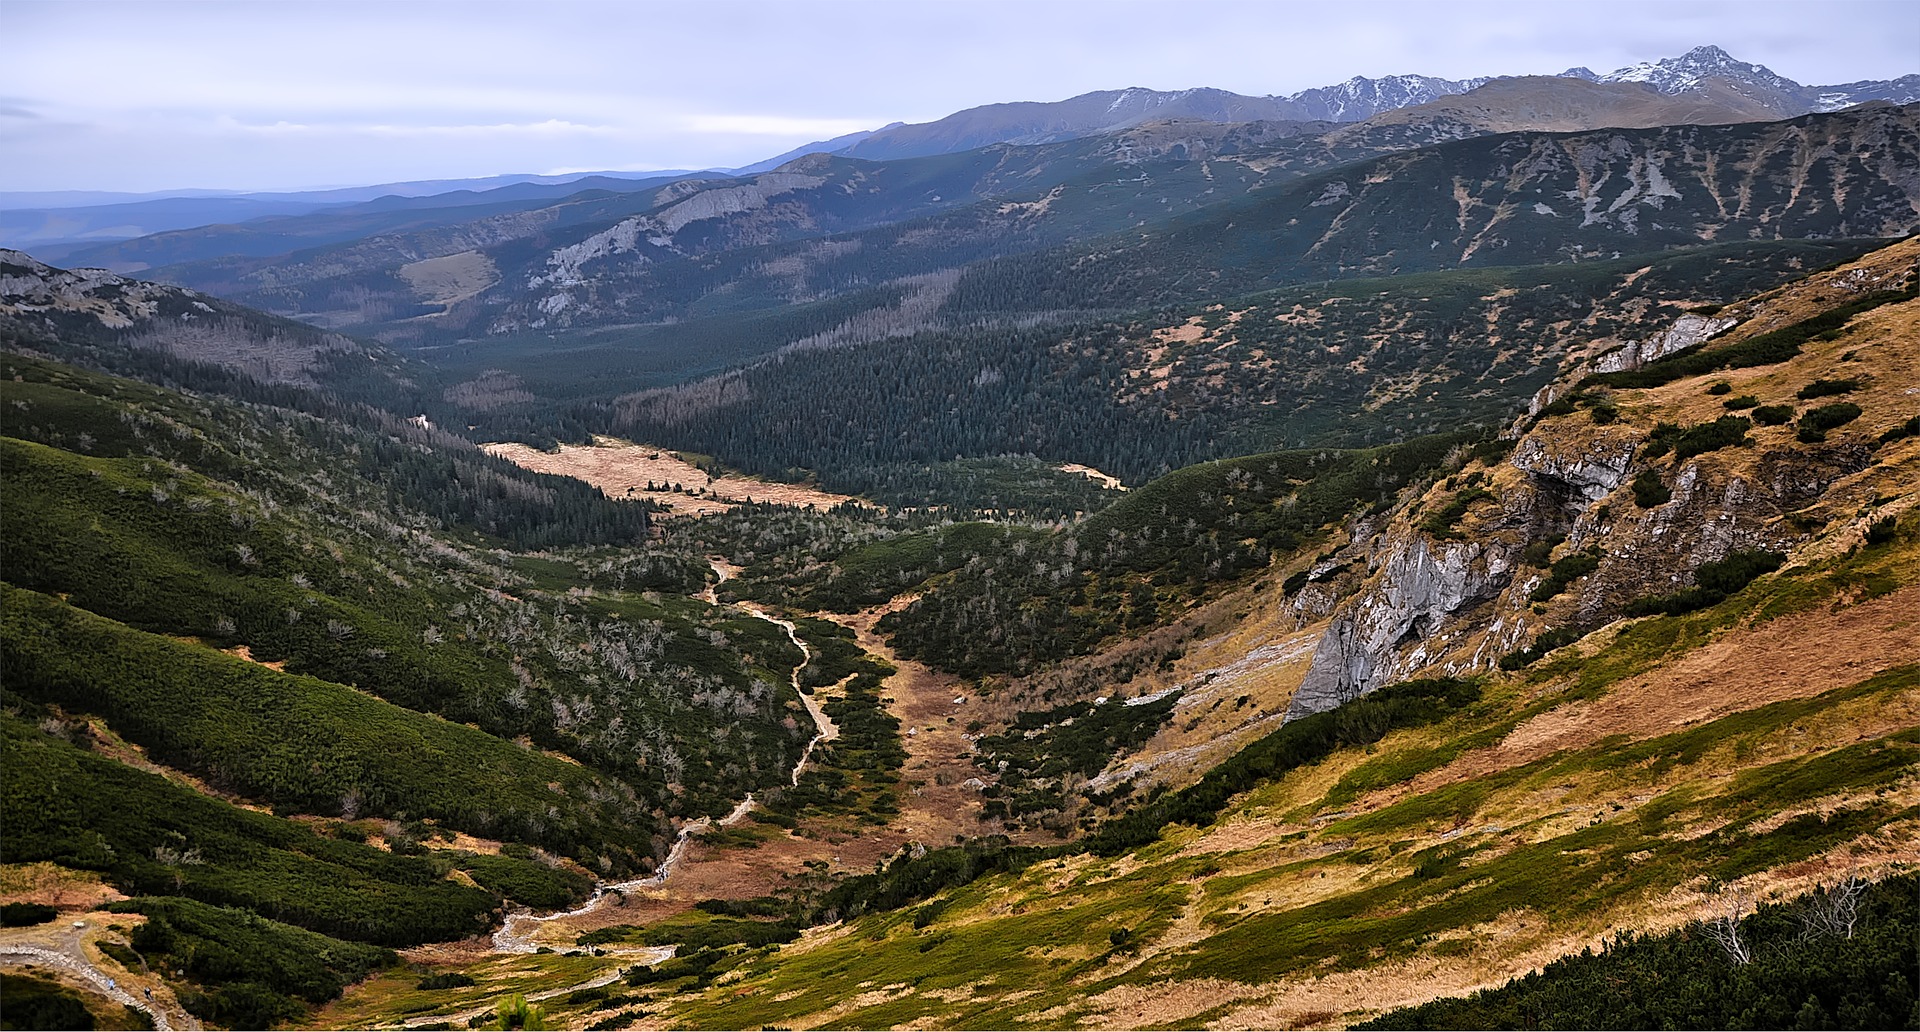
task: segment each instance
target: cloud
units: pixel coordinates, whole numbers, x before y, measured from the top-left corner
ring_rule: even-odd
[[[1920,3],[1865,0],[1453,0],[1445,4],[1397,0],[1336,4],[1258,0],[1026,0],[1018,8],[992,0],[702,0],[696,3],[552,0],[542,4],[173,0],[84,3],[1,0],[0,189],[233,187],[250,189],[523,172],[529,168],[624,169],[738,167],[800,144],[899,121],[926,122],[975,105],[1064,98],[1099,89],[1216,87],[1250,95],[1286,94],[1367,74],[1549,74],[1576,64],[1602,71],[1712,43],[1810,85],[1914,73]]]
[[[385,137],[512,137],[617,136],[630,135],[631,130],[617,126],[584,124],[558,119],[526,123],[449,124],[351,123],[297,123],[283,120],[267,124],[248,123],[232,118],[222,118],[215,124],[217,130],[273,136],[302,134]]]
[[[682,125],[687,132],[706,134],[729,134],[786,137],[830,138],[877,127],[885,122],[880,119],[808,118],[753,114],[704,114],[683,116]]]

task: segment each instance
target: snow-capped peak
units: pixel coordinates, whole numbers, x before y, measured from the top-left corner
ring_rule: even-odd
[[[1696,89],[1705,78],[1717,77],[1776,90],[1791,92],[1801,89],[1799,84],[1776,74],[1764,66],[1739,61],[1717,46],[1707,45],[1694,48],[1682,56],[1628,66],[1597,78],[1601,82],[1642,82],[1665,94],[1676,94]]]

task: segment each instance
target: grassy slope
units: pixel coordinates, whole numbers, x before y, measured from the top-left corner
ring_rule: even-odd
[[[1920,555],[1912,527],[1901,541],[1789,578],[1765,580],[1711,611],[1638,623],[1585,666],[1602,674],[1496,686],[1479,705],[1435,727],[1394,733],[1370,750],[1349,749],[1239,797],[1211,828],[1170,827],[1161,843],[1120,858],[1070,857],[967,885],[922,929],[904,912],[871,916],[747,958],[717,989],[674,1010],[676,1020],[706,1028],[825,1022],[841,1027],[876,1027],[917,1019],[952,1027],[1088,1024],[1191,1024],[1236,1012],[1238,1023],[1304,1019],[1316,999],[1338,1013],[1416,999],[1450,984],[1465,987],[1577,945],[1619,923],[1666,926],[1696,912],[1722,884],[1801,886],[1827,869],[1817,858],[1847,848],[1871,865],[1910,850],[1920,830],[1920,800],[1910,774],[1920,759],[1919,667],[1896,667],[1811,698],[1782,700],[1673,732],[1612,737],[1496,771],[1474,773],[1474,756],[1557,709],[1625,690],[1632,680],[1708,640],[1734,644],[1773,621],[1816,618],[1866,580],[1911,570]],[[1129,1010],[1145,985],[1164,1000],[1155,1011]],[[1364,998],[1346,971],[1373,984]],[[1425,771],[1430,789],[1403,786]],[[1117,928],[1129,929],[1123,950],[1111,941]],[[850,1001],[848,984],[868,992]]]

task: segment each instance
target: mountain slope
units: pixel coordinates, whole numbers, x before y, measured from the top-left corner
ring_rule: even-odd
[[[1739,61],[1718,47],[1709,45],[1695,48],[1680,56],[1628,66],[1596,79],[1604,83],[1643,83],[1664,94],[1677,96],[1722,91],[1742,96],[1783,116],[1832,111],[1877,99],[1906,105],[1920,100],[1920,76],[1909,75],[1892,80],[1859,82],[1832,86],[1806,86],[1780,75],[1765,66]]]
[[[1783,116],[1774,109],[1723,89],[1669,96],[1635,83],[1591,83],[1575,78],[1534,76],[1498,79],[1476,89],[1422,104],[1403,107],[1367,120],[1369,126],[1414,124],[1445,120],[1488,134],[1519,131],[1570,132],[1604,128],[1643,128],[1775,120]]]
[[[1324,538],[1303,540],[1264,570],[1194,558],[1198,595],[1177,576],[1149,583],[1147,597],[1174,604],[1106,651],[1024,677],[981,677],[966,694],[981,748],[998,761],[984,791],[1010,814],[1080,838],[1055,848],[992,846],[902,852],[874,875],[848,878],[825,899],[805,889],[708,909],[817,924],[779,949],[684,950],[703,974],[665,965],[644,975],[668,1022],[714,1027],[797,1025],[1301,1027],[1339,1024],[1505,979],[1631,931],[1685,929],[1847,878],[1895,874],[1911,861],[1920,813],[1912,772],[1920,747],[1920,650],[1907,625],[1920,588],[1920,412],[1905,392],[1914,349],[1919,244],[1909,241],[1721,310],[1736,323],[1705,344],[1676,341],[1670,354],[1594,354],[1566,374],[1503,447],[1459,450],[1410,487],[1383,505],[1357,502]],[[1143,518],[1112,529],[1152,544],[1188,518],[1238,532],[1279,482],[1306,512],[1315,472],[1265,455],[1193,468],[1125,507]],[[1327,657],[1353,670],[1349,641],[1405,678],[1324,713],[1294,687]],[[1901,953],[1871,961],[1840,935],[1809,929],[1794,947],[1760,921],[1757,942],[1863,961],[1891,1000],[1914,999]],[[1006,553],[1066,594],[1089,587],[1052,574],[1058,555],[1044,540]],[[922,600],[983,576],[970,560],[918,588]],[[1050,604],[1038,597],[997,616],[1011,630]],[[1126,712],[1151,714],[1148,736],[1115,733]],[[1759,1015],[1805,1001],[1726,999]],[[1020,810],[1045,789],[1055,813]],[[1791,406],[1787,423],[1758,409]],[[1724,435],[1727,414],[1751,423]],[[1567,626],[1584,638],[1540,637]],[[1087,753],[1107,764],[1088,778]]]
[[[1782,122],[1601,131],[1560,135],[1521,133],[1445,143],[1318,174],[1094,246],[984,262],[964,275],[949,306],[963,311],[973,297],[1013,298],[1030,310],[1110,306],[1125,298],[1163,297],[1169,283],[1191,293],[1237,293],[1290,280],[1412,272],[1458,265],[1512,265],[1592,259],[1728,238],[1783,239],[1814,235],[1899,237],[1920,224],[1920,191],[1908,171],[1920,164],[1915,127],[1920,105],[1807,116]]]

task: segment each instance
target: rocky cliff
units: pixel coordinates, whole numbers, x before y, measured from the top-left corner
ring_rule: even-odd
[[[1364,550],[1367,579],[1335,609],[1289,710],[1291,717],[1321,711],[1395,681],[1425,674],[1486,671],[1502,661],[1511,669],[1616,621],[1718,584],[1713,566],[1736,554],[1774,557],[1790,568],[1800,557],[1842,550],[1859,542],[1869,526],[1916,505],[1920,458],[1913,422],[1920,414],[1913,372],[1920,364],[1920,303],[1912,299],[1920,241],[1911,240],[1726,310],[1719,318],[1686,315],[1658,339],[1575,366],[1555,384],[1554,399],[1513,429],[1511,453],[1497,463],[1471,463],[1400,506],[1374,534],[1354,533],[1354,545]],[[1673,355],[1735,353],[1744,344],[1855,302],[1903,289],[1907,295],[1819,330],[1787,361],[1710,370],[1649,387],[1616,387],[1594,374],[1640,369]],[[1841,421],[1830,433],[1814,426],[1822,419]]]

